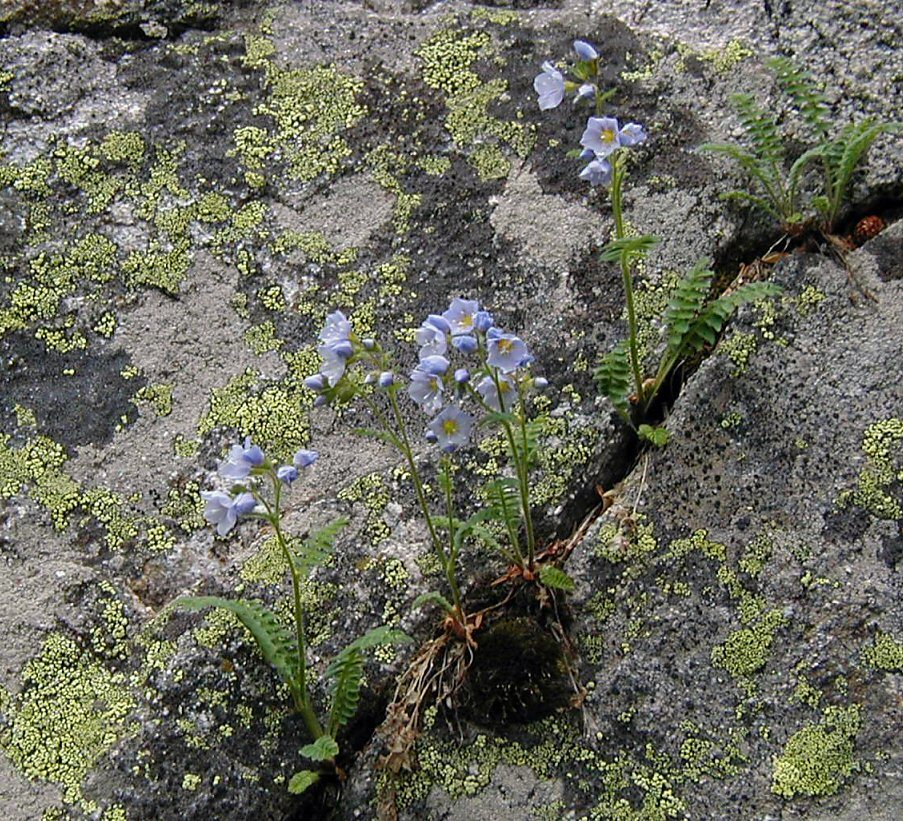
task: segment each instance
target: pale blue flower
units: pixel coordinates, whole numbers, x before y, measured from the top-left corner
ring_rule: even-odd
[[[455,371],[454,375],[454,379],[456,383],[461,384],[467,383],[470,379],[470,375],[469,371],[465,368],[460,368]]]
[[[299,475],[298,469],[293,466],[287,465],[282,465],[277,470],[277,478],[285,484],[289,485],[293,482],[298,479]]]
[[[450,405],[443,410],[428,426],[428,430],[436,436],[436,442],[444,452],[451,453],[467,443],[473,426],[473,417],[456,406]]]
[[[329,386],[336,385],[344,373],[346,365],[346,360],[353,354],[353,347],[351,342],[347,340],[334,340],[319,346],[317,350],[323,361],[320,373],[327,378]]]
[[[474,317],[474,328],[476,331],[486,333],[493,325],[494,321],[491,313],[485,310],[479,310]]]
[[[582,99],[589,99],[595,97],[597,89],[595,85],[586,83],[588,84],[582,84],[578,89],[574,99],[575,103]]]
[[[463,354],[470,354],[474,352],[478,349],[478,342],[475,336],[469,335],[461,335],[452,338],[453,346]]]
[[[643,126],[635,123],[628,123],[620,130],[619,135],[620,142],[622,146],[629,147],[640,144],[646,141],[647,135]]]
[[[499,387],[490,376],[484,376],[476,388],[486,405],[496,412],[508,410],[512,407],[515,400],[516,384],[510,377],[503,373],[499,377]]]
[[[563,75],[549,61],[542,63],[542,71],[534,80],[534,88],[538,96],[538,103],[541,110],[547,110],[557,107],[562,102],[565,91],[565,81]]]
[[[477,314],[480,310],[478,301],[455,298],[451,301],[449,308],[441,315],[448,323],[452,335],[471,335],[474,329]]]
[[[419,355],[421,359],[427,356],[436,355],[444,355],[447,350],[447,341],[446,336],[450,331],[450,327],[443,317],[436,315],[430,315],[415,333],[415,338],[420,348]]]
[[[432,375],[441,376],[447,371],[450,364],[448,359],[443,356],[437,355],[423,357],[418,365],[418,369],[423,370]]]
[[[379,388],[385,389],[394,384],[394,374],[389,371],[380,372],[377,382]]]
[[[498,369],[504,373],[510,373],[525,364],[532,359],[523,340],[512,334],[501,333],[488,340],[488,349],[487,364]]]
[[[575,40],[573,43],[573,48],[579,59],[585,61],[589,61],[597,59],[599,55],[596,49],[589,43],[583,40]]]
[[[327,379],[323,374],[319,373],[306,377],[303,382],[304,386],[316,393],[322,392],[327,386]]]
[[[219,475],[232,482],[239,482],[248,477],[253,468],[261,466],[265,460],[264,452],[257,446],[252,444],[250,437],[246,437],[243,446],[238,444],[231,447],[226,461],[221,463],[218,470]]]
[[[611,165],[607,159],[593,159],[579,174],[580,179],[587,181],[593,186],[603,185],[607,185],[611,182],[613,170]]]
[[[318,460],[319,455],[318,452],[314,450],[300,449],[294,454],[293,461],[293,465],[300,470],[308,467]]]
[[[617,118],[603,117],[590,117],[587,121],[587,125],[580,141],[581,145],[592,150],[600,160],[612,154],[620,145],[619,126]]]
[[[533,385],[535,389],[539,390],[543,390],[547,388],[549,384],[548,380],[543,377],[538,377],[533,380]]]
[[[444,387],[440,375],[418,366],[411,374],[408,390],[410,398],[428,414],[436,413],[442,407],[442,395]]]
[[[319,335],[319,340],[325,344],[336,342],[349,340],[352,328],[351,323],[341,311],[337,310],[327,316],[325,324]]]
[[[244,492],[234,498],[222,491],[202,491],[201,495],[206,503],[203,515],[206,521],[216,525],[217,533],[222,537],[227,535],[235,525],[240,517],[253,511],[256,506],[256,500],[251,493]]]

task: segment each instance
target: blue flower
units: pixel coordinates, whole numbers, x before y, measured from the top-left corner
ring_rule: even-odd
[[[470,375],[469,371],[465,368],[460,368],[455,371],[454,375],[454,379],[457,384],[463,384],[467,383],[470,379]]]
[[[547,110],[557,107],[562,101],[565,91],[565,82],[562,74],[549,61],[542,63],[542,73],[536,76],[534,80],[534,88],[538,95],[538,103],[541,110]]]
[[[434,372],[423,366],[429,356],[412,372],[410,377],[411,381],[408,390],[409,395],[414,402],[422,407],[425,412],[431,414],[435,413],[442,407],[442,395],[444,387],[441,378],[441,374],[444,370],[439,373]],[[445,360],[447,369],[447,360]]]
[[[480,309],[478,301],[455,298],[451,301],[449,308],[441,315],[447,322],[453,335],[472,334],[476,320],[476,316]]]
[[[319,455],[317,451],[304,449],[300,449],[294,454],[293,461],[293,465],[300,470],[308,467],[317,461]]]
[[[589,61],[597,59],[599,55],[596,49],[589,43],[583,40],[575,40],[573,43],[573,48],[579,59],[585,61]]]
[[[299,475],[298,469],[293,466],[287,465],[282,465],[277,470],[277,478],[285,484],[289,485],[293,482],[298,479]]]
[[[304,386],[316,393],[322,392],[327,386],[327,379],[323,374],[319,373],[306,377],[303,381]]]
[[[581,145],[592,150],[599,159],[603,159],[615,151],[620,146],[619,125],[617,119],[608,117],[590,117],[587,121],[587,125],[580,141]]]
[[[538,377],[533,380],[533,387],[538,390],[543,390],[548,387],[549,383],[547,379],[543,377]]]
[[[515,335],[506,333],[500,333],[488,340],[488,349],[487,364],[498,369],[504,373],[510,373],[528,362],[532,360],[525,343]]]
[[[247,478],[253,468],[261,466],[265,460],[264,452],[257,446],[251,443],[251,439],[248,435],[244,441],[244,445],[233,445],[230,450],[226,461],[220,464],[218,471],[221,476],[232,482],[239,482]]]
[[[391,386],[395,381],[393,373],[389,371],[384,371],[379,374],[377,381],[378,387],[385,389]]]
[[[251,493],[244,492],[234,498],[221,491],[214,491],[210,492],[202,491],[201,495],[205,502],[204,517],[209,523],[216,525],[217,533],[221,536],[226,536],[232,529],[240,517],[253,511],[256,506],[256,500]]]
[[[352,328],[351,323],[342,312],[337,310],[327,316],[325,324],[319,335],[319,340],[325,344],[334,342],[345,341],[349,341]]]
[[[595,85],[587,83],[581,85],[578,89],[574,99],[575,103],[581,99],[587,99],[595,97],[597,90]]]
[[[643,126],[635,123],[628,123],[620,130],[619,135],[620,142],[622,146],[629,147],[643,143],[648,138]]]
[[[474,317],[474,330],[485,333],[493,326],[494,322],[491,313],[485,310],[478,310]]]
[[[430,315],[415,333],[415,339],[420,346],[419,357],[423,358],[431,355],[444,355],[447,350],[446,334],[450,333],[450,327],[443,317],[436,315]]]
[[[503,373],[499,375],[499,389],[490,375],[483,377],[476,389],[486,404],[494,411],[505,411],[512,407],[516,390],[516,382]]]
[[[593,186],[601,185],[607,185],[611,182],[612,176],[612,167],[608,160],[604,159],[593,159],[579,174],[580,179],[587,181]]]
[[[443,410],[428,426],[428,431],[436,437],[436,442],[444,452],[451,453],[467,443],[473,426],[473,418],[468,414],[456,406],[450,405]]]
[[[353,344],[348,340],[339,339],[325,343],[317,348],[322,360],[321,373],[327,380],[330,387],[338,383],[345,371],[346,361],[353,353]]]
[[[478,342],[475,336],[469,335],[461,335],[459,336],[453,337],[452,342],[455,348],[464,354],[470,354],[474,352],[478,349]]]

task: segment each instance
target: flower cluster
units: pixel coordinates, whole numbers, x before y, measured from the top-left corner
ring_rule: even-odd
[[[593,186],[607,185],[612,181],[613,171],[611,156],[618,148],[635,146],[645,141],[647,136],[642,126],[635,123],[628,123],[622,127],[616,118],[601,116],[602,103],[612,92],[601,92],[599,85],[599,55],[596,49],[586,41],[576,40],[572,45],[578,59],[572,70],[577,82],[566,81],[563,74],[551,63],[547,61],[542,64],[542,73],[536,76],[534,83],[540,109],[545,110],[557,107],[563,100],[566,92],[570,90],[576,91],[575,102],[582,100],[594,100],[597,115],[589,117],[580,142],[583,150],[579,155],[580,159],[588,162],[578,175]]]
[[[260,448],[252,443],[250,437],[246,437],[243,444],[236,444],[231,447],[226,460],[219,465],[218,475],[229,482],[231,492],[219,491],[202,491],[201,495],[205,502],[204,517],[209,523],[216,525],[217,533],[225,537],[233,528],[241,517],[255,513],[259,505],[267,506],[261,495],[260,480],[268,477],[275,488],[290,485],[298,479],[301,470],[313,464],[318,458],[317,451],[301,449],[294,456],[292,465],[279,465],[271,462]]]
[[[485,411],[510,411],[519,392],[530,387],[543,388],[547,380],[531,378],[526,370],[533,359],[524,341],[496,326],[491,314],[473,300],[454,298],[443,313],[429,315],[414,334],[419,348],[417,365],[409,374],[406,391],[411,400],[432,418],[426,429],[426,438],[448,454],[468,443],[476,418],[461,406],[469,398]],[[319,395],[316,402],[323,404],[343,394],[341,384],[349,364],[360,363],[365,371],[359,384],[374,385],[380,390],[399,391],[405,383],[393,370],[385,353],[374,340],[358,340],[352,331],[351,324],[339,310],[328,316],[320,337],[321,371],[305,380],[305,385]],[[459,368],[453,366],[452,359],[458,359]],[[349,377],[352,389],[356,387]]]

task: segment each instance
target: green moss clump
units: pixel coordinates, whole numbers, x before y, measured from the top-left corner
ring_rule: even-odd
[[[870,667],[887,672],[903,672],[903,645],[895,641],[892,636],[879,632],[872,643],[862,651],[862,662]]]
[[[855,703],[846,707],[833,706],[826,708],[821,723],[805,726],[789,739],[782,753],[774,759],[772,791],[787,799],[802,795],[813,797],[831,795],[837,792],[847,778],[859,769],[859,764],[854,758],[854,745],[861,723],[861,707]]]
[[[134,705],[122,674],[111,672],[91,654],[79,648],[73,640],[61,634],[52,634],[46,639],[38,656],[28,663],[22,675],[23,687],[19,695],[0,698],[0,709],[6,717],[7,725],[0,736],[0,746],[13,763],[29,777],[57,783],[63,788],[64,802],[73,803],[82,800],[81,783],[92,767],[127,731],[126,718]]]

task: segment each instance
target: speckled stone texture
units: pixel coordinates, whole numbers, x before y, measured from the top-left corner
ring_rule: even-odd
[[[711,257],[723,284],[780,238],[775,225],[720,196],[744,183],[737,169],[698,146],[742,135],[729,95],[746,90],[779,115],[793,155],[805,137],[763,64],[774,53],[797,59],[820,80],[838,121],[900,117],[903,77],[899,4],[868,2],[388,2],[13,2],[0,11],[0,780],[0,808],[8,819],[374,818],[394,806],[401,818],[895,818],[901,816],[899,713],[903,645],[898,574],[902,556],[900,329],[903,233],[898,222],[847,258],[847,271],[827,242],[765,269],[785,290],[772,304],[745,310],[684,387],[666,422],[672,442],[635,460],[637,443],[592,385],[592,366],[625,335],[620,272],[597,258],[614,225],[605,192],[588,190],[566,152],[577,145],[586,116],[570,104],[539,113],[531,83],[544,59],[563,59],[578,35],[600,47],[605,82],[618,87],[610,111],[646,125],[651,139],[634,153],[624,199],[628,228],[662,238],[639,273],[638,311],[650,354],[671,283],[701,256]],[[377,733],[398,676],[438,625],[434,609],[409,610],[418,594],[441,588],[410,486],[392,449],[349,433],[367,414],[316,409],[301,380],[318,368],[314,339],[327,311],[341,307],[360,330],[388,341],[406,372],[416,361],[412,330],[454,296],[475,296],[527,341],[551,387],[541,403],[541,464],[535,475],[540,539],[567,538],[607,489],[615,503],[576,548],[566,568],[578,586],[558,604],[574,652],[565,666],[551,637],[555,619],[523,595],[492,625],[459,714],[428,713],[416,770],[392,782],[378,766],[385,735]],[[255,597],[284,610],[289,588],[265,529],[246,521],[227,540],[216,539],[200,515],[200,490],[215,487],[217,460],[244,434],[284,459],[302,445],[321,451],[315,470],[288,496],[287,530],[297,534],[347,515],[334,558],[305,590],[314,674],[363,630],[389,623],[407,630],[415,644],[371,657],[359,716],[340,738],[347,781],[297,799],[285,789],[307,737],[245,633],[227,619],[166,609],[183,592]],[[839,229],[875,210],[893,222],[903,195],[903,140],[883,135],[871,150]],[[474,608],[490,601],[504,563],[481,547],[463,552],[460,577]],[[465,454],[457,495],[467,507],[484,475],[500,469],[497,442]],[[425,444],[417,451],[429,474],[434,458]],[[429,419],[405,406],[417,432]]]

